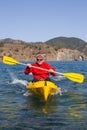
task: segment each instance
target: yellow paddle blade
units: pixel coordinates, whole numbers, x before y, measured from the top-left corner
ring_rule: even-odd
[[[6,56],[3,56],[3,63],[11,65],[19,64],[19,62],[10,57]]]
[[[75,82],[82,83],[84,80],[84,76],[81,74],[70,72],[72,73],[64,73],[66,74],[63,73],[62,75]]]

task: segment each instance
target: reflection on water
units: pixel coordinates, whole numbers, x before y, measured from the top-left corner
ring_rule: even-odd
[[[56,109],[58,106],[55,106],[57,102],[56,103],[57,95],[54,96],[51,96],[48,100],[47,102],[45,102],[39,98],[34,96],[31,97],[31,100],[32,102],[31,102],[31,105],[33,109],[35,109],[36,111],[40,111],[41,113],[44,113],[44,114],[54,113],[56,111]],[[30,103],[28,104],[26,104],[30,106]],[[29,97],[30,98],[30,97]],[[29,100],[30,100],[30,99]],[[28,106],[27,106],[28,107]],[[55,109],[54,109],[55,108]]]
[[[84,118],[84,116],[82,112],[83,112],[83,108],[85,108],[86,104],[77,104],[73,105],[69,107],[68,106],[69,116],[71,116],[75,118],[80,118],[78,119],[83,118]]]
[[[84,118],[84,112],[83,114],[84,109],[86,106],[85,101],[82,95],[80,94],[71,92],[70,95],[70,102],[73,104],[69,104],[71,105],[67,107],[68,115],[69,117],[81,119],[82,118]]]
[[[1,128],[14,128],[14,129],[15,130],[15,128],[19,128],[21,129],[22,126],[23,130],[25,125],[27,129],[32,127],[33,128],[43,129],[43,125],[45,125],[44,128],[52,129],[50,128],[54,127],[52,128],[58,128],[59,125],[61,128],[61,122],[64,127],[67,123],[71,123],[71,122],[75,123],[76,120],[80,121],[85,119],[86,118],[84,112],[84,110],[86,107],[85,101],[82,95],[74,92],[75,91],[71,92],[67,91],[69,92],[64,93],[61,95],[57,95],[50,97],[48,101],[46,102],[45,102],[39,98],[32,95],[25,96],[20,93],[19,94],[15,93],[8,93],[7,96],[2,98],[2,103],[0,98],[0,118],[2,119],[0,125]]]
[[[55,79],[54,80],[55,83],[61,88],[62,92],[63,93],[51,96],[47,102],[45,102],[41,99],[32,95],[29,93],[27,93],[27,89],[26,91],[25,86],[28,80],[27,81],[24,74],[23,76],[23,72],[24,68],[21,67],[21,70],[19,65],[18,67],[14,66],[11,71],[7,71],[7,68],[11,68],[3,65],[1,65],[1,69],[0,72],[1,76],[0,81],[0,130],[37,130],[65,130],[87,130],[87,80],[82,84],[74,83],[70,81],[67,79],[59,77],[59,80]],[[73,67],[73,71],[82,72],[84,73],[87,78],[86,68],[87,70],[87,63],[81,62],[80,61],[80,66],[78,62],[72,63],[73,62],[67,63],[60,63],[56,64],[54,63],[56,62],[52,63],[56,69],[61,67],[61,72],[67,71],[68,72],[72,70],[72,65]],[[31,76],[27,79],[31,80]]]
[[[31,106],[37,110],[40,111],[45,114],[53,113],[57,112],[60,113],[66,111],[65,114],[66,115],[69,117],[77,118],[81,119],[79,118],[84,118],[84,114],[83,111],[86,106],[85,101],[82,96],[83,95],[71,92],[70,93],[68,92],[69,95],[68,96],[70,97],[66,98],[65,95],[58,95],[52,96],[49,98],[47,102],[41,101],[43,100],[36,98],[38,97],[33,97],[33,95],[30,97],[32,97],[31,100],[32,101]],[[60,101],[62,102],[58,101],[62,98],[64,98]],[[64,107],[61,107],[61,103],[63,106]],[[64,101],[64,105],[63,103]],[[74,104],[75,103],[77,104]],[[29,105],[30,107],[30,104]]]

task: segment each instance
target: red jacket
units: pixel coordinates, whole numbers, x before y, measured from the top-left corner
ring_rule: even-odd
[[[30,67],[32,68],[26,67],[26,69],[24,71],[25,75],[26,74],[32,73],[33,74],[33,78],[38,79],[45,79],[49,77],[49,74],[50,74],[54,76],[57,74],[55,73],[50,73],[48,71],[42,70],[36,68]],[[53,69],[52,67],[52,66],[45,62],[44,62],[40,65],[36,64],[38,63],[33,63],[32,66],[34,66],[42,68],[47,69],[47,70],[52,69],[55,71],[54,67]]]

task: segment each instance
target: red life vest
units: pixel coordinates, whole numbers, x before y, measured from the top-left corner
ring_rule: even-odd
[[[48,71],[42,70],[36,68],[30,67],[32,68],[26,67],[26,69],[24,71],[25,75],[26,74],[32,73],[33,74],[33,78],[36,79],[45,79],[49,77],[49,74],[50,74],[54,76],[57,74],[55,73],[50,73]],[[52,69],[55,71],[54,67],[53,69],[52,66],[51,65],[45,62],[44,62],[40,65],[36,63],[33,63],[32,66],[38,67],[49,70],[50,69]]]

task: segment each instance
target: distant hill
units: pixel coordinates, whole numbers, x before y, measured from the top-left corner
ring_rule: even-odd
[[[36,56],[39,52],[40,53],[44,54],[47,60],[71,60],[78,59],[80,55],[81,56],[85,58],[83,59],[87,59],[87,42],[84,41],[78,38],[72,37],[69,38],[65,37],[57,37],[52,39],[51,39],[45,42],[27,42],[19,40],[15,40],[10,38],[2,39],[0,41],[0,57],[4,55],[9,55],[7,56],[13,57],[19,60],[24,61],[33,61],[35,58],[35,54]]]
[[[57,37],[52,39],[51,39],[45,42],[46,44],[56,47],[56,49],[67,48],[72,49],[76,49],[80,51],[84,50],[85,46],[87,46],[87,42],[84,41],[78,38],[70,37],[71,38],[61,37]]]
[[[2,42],[3,43],[13,43],[17,42],[24,43],[24,41],[20,40],[16,40],[9,38],[4,38],[6,39],[2,39],[1,38],[0,43]]]

